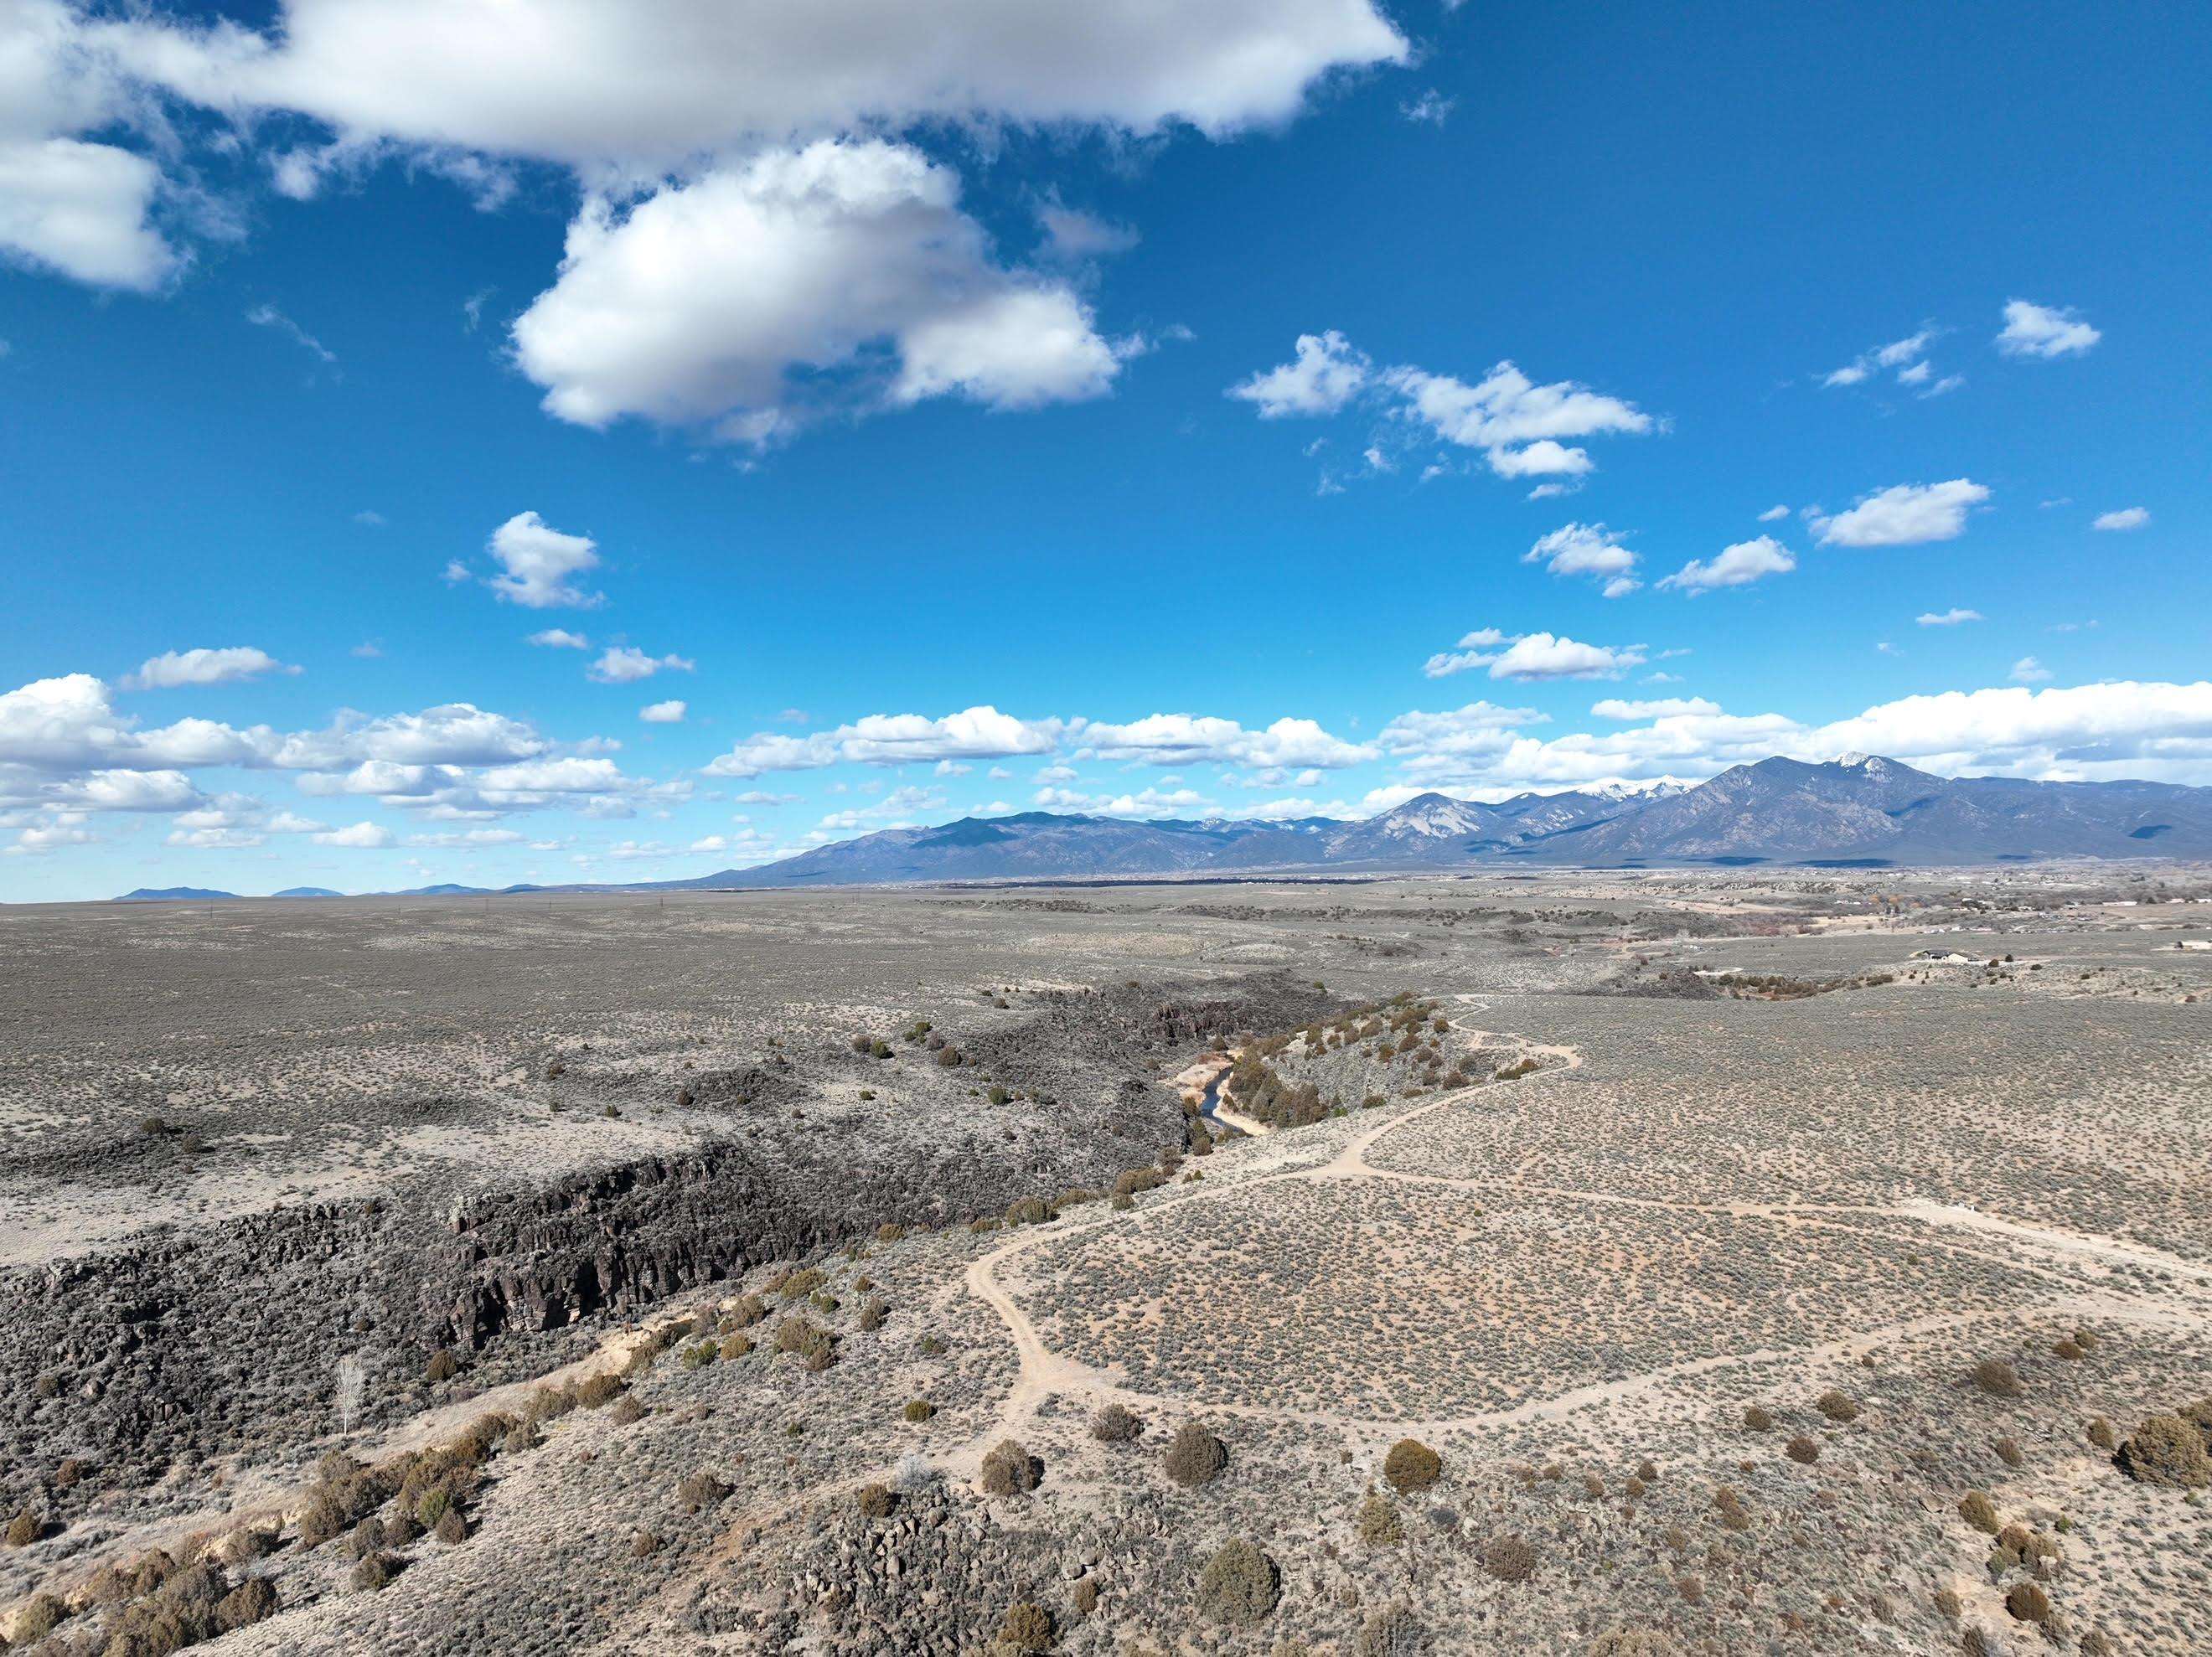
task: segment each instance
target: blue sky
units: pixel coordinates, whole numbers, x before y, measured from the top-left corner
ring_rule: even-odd
[[[2209,141],[2201,111],[2212,16],[2178,7],[1376,6],[1369,0],[1233,0],[1168,21],[1151,5],[891,7],[878,0],[628,9],[532,0],[533,32],[485,4],[297,0],[284,7],[106,9],[26,0],[0,20],[0,897],[23,901],[185,883],[237,890],[667,877],[765,859],[873,828],[994,810],[1364,815],[1427,786],[1470,797],[1706,774],[1773,752],[1887,751],[1939,771],[2212,782],[2212,685],[2206,684]]]

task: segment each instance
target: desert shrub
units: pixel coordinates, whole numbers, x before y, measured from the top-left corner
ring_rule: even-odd
[[[1054,1217],[1052,1209],[1042,1199],[1032,1196],[1021,1199],[1010,1205],[1005,1214],[1005,1223],[1010,1226],[1042,1223]]]
[[[988,1089],[987,1097],[989,1103],[994,1107],[1000,1107],[1009,1102],[1011,1096],[1006,1087],[994,1083]]]
[[[2160,1414],[2145,1418],[2135,1435],[2122,1442],[2114,1460],[2124,1472],[2139,1483],[2195,1489],[2212,1484],[2212,1455],[2209,1455],[2204,1438],[2194,1424],[2177,1415]]]
[[[1986,1359],[1977,1364],[1972,1373],[1972,1381],[1984,1393],[1992,1397],[2010,1399],[2023,1397],[2026,1390],[2016,1371],[2011,1364],[2001,1359]]]
[[[1832,1389],[1822,1393],[1814,1402],[1814,1407],[1828,1419],[1841,1423],[1848,1423],[1856,1420],[1861,1412],[1858,1402],[1838,1390]]]
[[[2105,1417],[2098,1417],[2091,1419],[2085,1428],[2086,1435],[2094,1445],[2107,1452],[2116,1451],[2118,1445],[2117,1433],[2112,1423]]]
[[[1405,1540],[1404,1528],[1395,1505],[1377,1492],[1367,1496],[1358,1513],[1357,1527],[1361,1541],[1371,1546],[1395,1546]]]
[[[2058,1545],[2049,1538],[2021,1523],[2007,1524],[1998,1533],[1988,1563],[1992,1581],[2000,1581],[2015,1570],[2025,1570],[2039,1578],[2048,1575],[2058,1558]]]
[[[1484,1550],[1483,1563],[1486,1570],[1499,1581],[1513,1583],[1526,1581],[1534,1572],[1538,1562],[1534,1549],[1524,1539],[1516,1536],[1506,1535],[1492,1539]]]
[[[228,1632],[252,1625],[275,1614],[280,1601],[275,1586],[264,1577],[248,1576],[221,1597],[215,1605],[213,1615],[216,1633]]]
[[[680,1361],[682,1368],[687,1371],[695,1371],[717,1361],[720,1355],[720,1343],[714,1339],[707,1339],[686,1347],[681,1355]]]
[[[720,1358],[726,1362],[733,1362],[749,1356],[754,1349],[754,1343],[750,1336],[741,1333],[732,1333],[722,1337],[719,1347]]]
[[[889,1516],[894,1505],[894,1494],[886,1484],[879,1482],[872,1482],[861,1487],[856,1496],[856,1507],[864,1518],[879,1520]]]
[[[42,1639],[68,1616],[68,1608],[62,1600],[52,1593],[40,1593],[24,1602],[16,1612],[14,1644],[30,1645]]]
[[[373,1553],[360,1560],[350,1576],[351,1584],[356,1590],[380,1591],[391,1584],[405,1568],[406,1563],[400,1556],[386,1553]]]
[[[2077,1361],[2086,1358],[2087,1350],[2069,1337],[2062,1338],[2056,1342],[2052,1349],[2054,1355],[2063,1360]]]
[[[1617,1627],[1597,1636],[1584,1649],[1583,1657],[1678,1657],[1681,1648],[1673,1639],[1656,1630],[1635,1627]],[[1685,1599],[1694,1604],[1702,1597],[1702,1585],[1692,1578],[1685,1578],[1680,1585]]]
[[[1970,1526],[1992,1535],[1996,1534],[2002,1527],[1993,1502],[1986,1493],[1978,1490],[1971,1490],[1960,1499],[1958,1507],[1960,1514]]]
[[[1091,1432],[1095,1440],[1107,1443],[1126,1443],[1133,1442],[1143,1433],[1144,1423],[1140,1417],[1118,1402],[1109,1402],[1095,1413],[1091,1423]]]
[[[1751,1528],[1751,1519],[1738,1494],[1729,1486],[1723,1485],[1715,1488],[1713,1502],[1723,1527],[1733,1532],[1744,1532]]]
[[[2041,1624],[2051,1616],[2052,1607],[2047,1593],[2040,1585],[2032,1581],[2025,1581],[2014,1584],[2006,1593],[2005,1604],[2008,1612],[2017,1621]]]
[[[1117,1198],[1126,1196],[1131,1197],[1158,1187],[1164,1182],[1163,1175],[1156,1169],[1147,1168],[1125,1170],[1115,1178],[1111,1194]]]
[[[1279,1574],[1274,1563],[1253,1543],[1238,1538],[1225,1544],[1212,1556],[1201,1571],[1197,1599],[1200,1613],[1209,1620],[1237,1628],[1254,1628],[1274,1609],[1279,1597]]]
[[[467,1520],[459,1507],[448,1506],[439,1514],[433,1526],[433,1533],[441,1543],[451,1546],[465,1541],[470,1534]]]
[[[1955,1623],[1963,1613],[1963,1602],[1958,1593],[1948,1586],[1937,1588],[1932,1597],[1932,1602],[1937,1611],[1948,1620]]]
[[[617,1425],[630,1425],[643,1418],[646,1412],[643,1405],[634,1394],[625,1393],[608,1412],[608,1419]]]
[[[1807,1435],[1801,1435],[1792,1438],[1785,1447],[1785,1453],[1791,1460],[1802,1465],[1812,1465],[1820,1460],[1820,1448],[1817,1442]]]
[[[2009,1467],[2018,1468],[2023,1466],[2026,1459],[2024,1451],[2016,1440],[2010,1437],[2004,1437],[1996,1441],[1993,1448],[1999,1460]]]
[[[18,1549],[28,1546],[39,1540],[44,1531],[44,1521],[27,1508],[19,1511],[9,1522],[4,1532],[4,1541],[7,1547]]]
[[[393,1492],[390,1482],[378,1473],[362,1471],[317,1484],[311,1491],[299,1522],[300,1541],[310,1548],[337,1539],[362,1518],[383,1505]]]
[[[580,1407],[599,1409],[612,1402],[624,1392],[623,1383],[613,1375],[599,1373],[586,1377],[578,1384],[574,1396]]]
[[[502,1451],[507,1453],[520,1453],[536,1448],[543,1443],[543,1437],[536,1423],[526,1418],[515,1422],[502,1442]]]
[[[1135,1206],[1133,1198],[1127,1193],[1116,1193],[1109,1200],[1109,1208],[1118,1211],[1132,1210]]]
[[[879,1329],[886,1320],[889,1304],[883,1297],[872,1296],[864,1301],[857,1316],[858,1326],[864,1331],[871,1332]]]
[[[723,1320],[726,1328],[744,1328],[758,1322],[767,1315],[768,1308],[765,1300],[758,1294],[748,1293],[739,1296],[725,1314]]]
[[[963,1061],[962,1055],[957,1048],[946,1044],[939,1050],[937,1062],[942,1067],[957,1067]]]
[[[153,1593],[125,1606],[120,1615],[110,1623],[105,1652],[112,1657],[159,1657],[218,1634],[217,1611],[227,1586],[219,1569],[196,1565],[173,1573]]]
[[[806,1369],[816,1371],[824,1369],[835,1362],[835,1338],[802,1317],[787,1317],[777,1326],[775,1342],[777,1351],[798,1356]]]
[[[933,1357],[945,1355],[948,1349],[945,1342],[939,1337],[932,1334],[923,1336],[916,1344],[916,1350],[924,1356]]]
[[[687,1476],[678,1484],[676,1494],[679,1503],[686,1513],[696,1513],[720,1503],[730,1493],[730,1488],[710,1471],[700,1470]]]
[[[1375,1612],[1364,1621],[1352,1647],[1356,1657],[1419,1657],[1430,1649],[1426,1631],[1409,1607],[1398,1603]]]
[[[908,1401],[903,1408],[902,1416],[904,1420],[911,1423],[921,1423],[929,1421],[936,1412],[936,1406],[924,1399],[915,1399]]]
[[[1753,1405],[1746,1408],[1743,1416],[1744,1424],[1752,1430],[1763,1432],[1771,1430],[1776,1423],[1771,1414],[1760,1405]]]
[[[1412,1438],[1398,1440],[1387,1454],[1382,1466],[1383,1478],[1402,1495],[1425,1490],[1434,1484],[1441,1475],[1442,1462],[1435,1450]]]
[[[1054,1640],[1054,1624],[1049,1612],[1042,1606],[1025,1600],[1009,1608],[1000,1624],[997,1642],[999,1650],[1027,1657],[1049,1650]]]
[[[539,1423],[562,1418],[579,1407],[575,1390],[572,1385],[556,1387],[541,1385],[532,1390],[526,1405],[525,1415],[532,1421]]]
[[[1096,1577],[1086,1575],[1076,1582],[1072,1592],[1072,1600],[1078,1615],[1087,1618],[1095,1612],[1100,1598],[1100,1591]]]
[[[410,1460],[401,1478],[397,1496],[398,1508],[423,1525],[435,1525],[447,1510],[471,1496],[481,1481],[481,1454],[471,1454],[480,1442],[470,1436],[457,1443],[425,1452]]]
[[[434,1385],[450,1379],[459,1371],[459,1361],[450,1349],[440,1348],[431,1355],[425,1366],[424,1375],[425,1381]]]
[[[1164,1467],[1170,1478],[1184,1487],[1194,1489],[1207,1484],[1218,1476],[1228,1460],[1226,1447],[1218,1437],[1198,1423],[1189,1422],[1177,1429],[1164,1457]]]
[[[1042,1464],[1018,1442],[1010,1439],[1002,1441],[983,1457],[981,1472],[981,1488],[988,1495],[1002,1496],[1022,1494],[1036,1490],[1041,1479]]]
[[[648,1531],[639,1531],[632,1536],[629,1551],[633,1557],[641,1558],[648,1557],[658,1552],[663,1545],[662,1539],[657,1533]]]
[[[781,1279],[777,1292],[787,1305],[807,1297],[823,1287],[826,1282],[826,1276],[819,1268],[807,1267],[790,1272]]]

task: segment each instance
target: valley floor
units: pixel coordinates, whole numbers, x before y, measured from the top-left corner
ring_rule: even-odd
[[[260,1453],[239,1444],[70,1508],[48,1535],[0,1557],[15,1601],[0,1633],[58,1651],[121,1649],[163,1615],[222,1652],[2187,1652],[2212,1647],[2212,962],[2139,914],[2012,907],[1929,883],[1924,932],[1853,913],[1867,887],[1686,879],[1623,886],[1404,882],[1331,901],[1291,887],[1226,900],[1138,889],[1044,914],[1009,900],[777,898],[833,906],[880,956],[921,950],[1012,1029],[1042,995],[1137,980],[1189,1006],[1241,989],[1237,1029],[1183,1024],[1091,1055],[1106,1099],[1139,1061],[1168,1104],[1081,1188],[1035,1153],[1024,1200],[830,1240],[575,1326],[546,1375],[461,1351],[460,1374],[369,1422]],[[1234,1043],[1325,1088],[1335,1114],[1222,1140],[1178,1114],[1176,1073]],[[829,1027],[894,1030],[944,1003],[904,967],[842,996]],[[919,1044],[878,1062],[872,1093],[938,1082]],[[274,1591],[268,1616],[194,1615],[250,1577]],[[760,1016],[788,1049],[827,1033],[787,1006]],[[1072,1111],[1068,1081],[1051,1104],[1017,1084],[1024,1128]],[[808,1069],[802,1114],[851,1084]],[[1292,1010],[1291,979],[1325,982],[1327,1004]],[[18,1434],[17,1462],[62,1448]]]

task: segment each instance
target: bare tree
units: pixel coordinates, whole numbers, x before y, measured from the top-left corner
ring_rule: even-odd
[[[340,1420],[342,1434],[351,1435],[364,1395],[367,1377],[364,1367],[356,1357],[349,1354],[338,1359],[336,1367],[335,1401]]]

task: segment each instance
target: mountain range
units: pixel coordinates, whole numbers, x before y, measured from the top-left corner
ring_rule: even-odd
[[[1698,786],[1523,794],[1492,805],[1426,792],[1363,822],[1310,817],[1272,822],[1221,819],[1143,822],[1036,813],[879,832],[753,869],[728,871],[667,887],[831,885],[924,881],[1315,871],[1430,871],[1515,864],[1585,867],[1787,865],[1844,867],[1972,865],[2063,858],[2212,858],[2212,789],[2144,782],[2039,782],[2003,778],[1942,778],[1884,757],[1852,755],[1820,765],[1778,757],[1732,768]]]
[[[500,890],[700,890],[917,883],[1471,870],[1511,865],[1589,867],[1796,865],[1819,867],[1964,866],[2081,858],[2212,859],[2212,788],[2141,781],[2048,782],[1995,777],[1945,779],[1881,756],[1850,755],[1820,764],[1777,757],[1734,768],[1694,786],[1613,787],[1521,796],[1489,804],[1425,792],[1362,822],[1327,817],[1140,821],[1037,811],[879,831],[763,865],[665,882]],[[140,889],[128,899],[231,896],[191,889]],[[488,895],[489,889],[445,885],[393,895]]]

